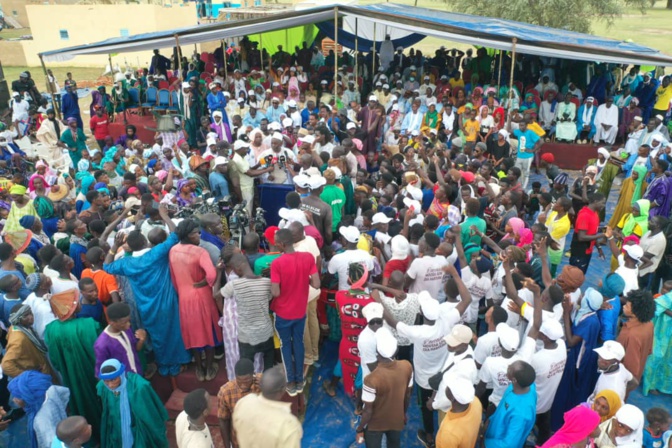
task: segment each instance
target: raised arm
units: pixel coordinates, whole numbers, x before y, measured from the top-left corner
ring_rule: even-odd
[[[461,300],[455,308],[459,313],[461,317],[470,305],[472,301],[472,297],[469,291],[458,274],[456,269],[454,265],[449,265],[443,267],[444,272],[452,276],[456,283]]]

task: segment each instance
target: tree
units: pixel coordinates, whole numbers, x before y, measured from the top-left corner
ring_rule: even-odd
[[[649,5],[649,0],[506,0],[502,1],[482,0],[454,0],[453,7],[455,11],[491,17],[514,20],[532,24],[586,33],[590,32],[592,22],[596,20],[604,21],[610,24],[626,10],[638,10],[643,13]],[[667,0],[669,5],[672,0]]]

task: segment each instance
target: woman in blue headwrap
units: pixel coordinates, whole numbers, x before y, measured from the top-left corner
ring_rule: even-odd
[[[68,417],[66,410],[70,394],[69,390],[65,387],[53,385],[51,376],[32,370],[27,370],[9,382],[8,388],[16,405],[24,409],[26,413],[28,434],[31,448],[46,447],[51,446],[56,434],[56,428],[59,422]]]
[[[77,191],[78,194],[76,198],[76,210],[78,214],[82,212],[86,201],[86,195],[91,189],[95,183],[95,178],[90,173],[86,172],[79,172],[75,175],[75,179],[79,181],[80,185]]]
[[[166,437],[165,424],[168,418],[167,412],[159,398],[152,388],[149,382],[139,375],[132,372],[125,372],[125,366],[116,359],[110,359],[102,363],[99,374],[100,381],[97,386],[97,392],[102,401],[103,407],[101,435],[101,446],[106,447],[129,448],[157,448],[168,447],[168,442]]]
[[[605,309],[601,309],[597,312],[601,327],[600,332],[600,337],[601,341],[616,340],[618,319],[621,309],[621,304],[620,297],[623,293],[625,288],[625,280],[619,274],[613,273],[609,273],[603,279],[599,287],[599,291],[603,296],[603,301],[612,307]]]
[[[597,313],[603,302],[603,297],[601,293],[593,288],[588,288],[582,297],[577,301],[578,310],[573,311],[574,306],[568,298],[563,301],[563,321],[568,352],[567,360],[561,381],[556,394],[551,411],[552,419],[552,429],[556,430],[562,426],[564,413],[584,401],[592,392],[597,379],[597,354],[592,350],[598,346],[600,323]]]

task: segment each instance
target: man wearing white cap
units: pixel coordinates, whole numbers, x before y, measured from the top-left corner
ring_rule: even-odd
[[[245,157],[248,153],[250,144],[238,139],[233,145],[234,155],[231,161],[232,173],[231,172],[232,179],[237,179],[233,183],[234,187],[239,198],[246,201],[246,210],[251,218],[252,214],[254,195],[254,178],[270,172],[274,170],[274,165],[259,169],[252,169],[247,161]]]
[[[374,268],[374,258],[370,253],[357,247],[360,237],[360,232],[355,226],[343,226],[338,229],[340,236],[340,241],[344,248],[344,251],[333,256],[328,262],[328,272],[333,275],[338,273],[338,290],[345,290],[349,289],[348,280],[348,268],[350,263],[361,262],[365,264],[370,273]]]
[[[283,184],[292,184],[292,175],[290,170],[290,166],[297,162],[296,157],[293,152],[284,146],[284,136],[279,132],[274,132],[271,137],[271,148],[264,151],[257,157],[257,163],[266,166],[272,166],[274,170],[262,178],[264,183]]]
[[[596,145],[603,141],[610,146],[614,143],[618,129],[619,109],[613,105],[613,97],[608,96],[604,104],[599,105],[595,117],[595,132],[594,141]]]
[[[506,373],[510,365],[521,359],[517,354],[520,338],[518,331],[510,327],[504,323],[497,325],[496,331],[501,349],[501,356],[487,358],[481,367],[478,377],[479,382],[476,388],[476,392],[480,399],[485,397],[487,388],[493,390],[489,398],[488,415],[491,415],[494,410],[499,404],[510,382],[507,377]]]
[[[310,191],[309,195],[302,198],[301,210],[305,212],[311,212],[313,224],[324,238],[325,244],[330,245],[333,237],[332,226],[333,216],[331,206],[322,200],[320,196],[326,184],[326,179],[320,175],[311,175],[308,180]]]
[[[381,248],[386,259],[390,259],[392,255],[390,244],[392,237],[388,234],[389,224],[392,219],[381,212],[378,212],[373,215],[371,223],[372,223],[372,230],[375,231],[374,237],[374,241],[378,243]]]
[[[271,101],[271,106],[266,111],[266,116],[270,122],[277,122],[279,123],[281,119],[281,115],[285,115],[286,113],[285,109],[281,104],[280,106],[280,101],[278,97],[273,97]]]
[[[420,131],[423,120],[424,115],[419,111],[420,105],[420,100],[416,101],[413,101],[411,105],[411,111],[405,115],[401,125],[401,130],[402,134],[409,135],[413,131]]]
[[[383,327],[383,315],[384,309],[382,304],[375,302],[366,305],[362,310],[362,314],[367,321],[367,326],[363,329],[358,338],[357,345],[361,361],[361,365],[363,378],[365,378],[376,368],[377,354],[376,332]]]
[[[439,366],[443,366],[448,356],[448,352],[445,348],[446,343],[444,337],[460,319],[471,302],[471,295],[466,291],[462,301],[455,307],[442,313],[438,301],[426,291],[418,293],[418,300],[423,318],[423,325],[408,325],[403,322],[399,322],[388,312],[384,313],[384,318],[388,325],[396,329],[399,335],[410,340],[414,344],[413,357],[413,362],[415,377],[417,383],[423,423],[423,429],[418,431],[418,437],[425,446],[432,444],[434,439],[434,413],[425,405],[434,393],[429,382],[430,378],[441,370]],[[457,276],[458,272],[454,271],[450,274]]]
[[[583,105],[579,109],[577,115],[577,123],[578,143],[584,144],[590,142],[596,131],[594,121],[597,109],[594,105],[594,98],[591,96],[586,99]]]
[[[437,389],[431,405],[434,409],[439,410],[439,424],[443,419],[445,414],[451,407],[451,403],[442,392],[450,384],[457,379],[467,379],[473,391],[473,386],[477,379],[478,373],[474,359],[474,354],[473,350],[470,346],[473,336],[472,330],[466,325],[459,324],[454,326],[444,339],[448,353],[448,356],[440,371],[442,373],[440,383]]]
[[[471,448],[476,446],[482,417],[482,406],[480,402],[475,396],[474,386],[468,379],[460,377],[452,378],[445,388],[438,390],[437,395],[444,395],[446,400],[452,404],[449,412],[440,424],[436,439],[436,448]]]
[[[364,406],[361,420],[356,430],[358,443],[363,438],[367,448],[380,448],[385,435],[387,448],[397,448],[401,446],[400,437],[405,425],[406,413],[409,404],[413,383],[413,368],[408,361],[394,359],[397,349],[397,341],[387,328],[380,328],[375,332],[377,359],[377,365],[375,370],[364,378],[363,384],[362,399]]]
[[[670,135],[669,130],[665,125],[664,120],[664,116],[661,114],[657,114],[654,118],[656,125],[654,131],[660,133],[669,143],[670,139]]]
[[[539,285],[527,280],[524,285],[534,293],[534,306],[533,310],[527,303],[522,304],[521,313],[528,321],[529,334],[525,339],[519,351],[519,356],[528,359],[537,374],[535,382],[537,394],[536,421],[539,431],[537,438],[537,444],[542,444],[551,436],[551,407],[564,372],[565,365],[567,360],[567,351],[564,336],[563,326],[550,310],[544,309],[552,307],[553,302],[548,289],[540,293]],[[555,289],[552,294],[558,294],[561,302],[563,295],[562,291],[556,284],[550,287]],[[538,350],[537,341],[544,345]],[[507,282],[511,278],[507,273]]]
[[[225,157],[219,156],[214,159],[213,171],[209,175],[209,181],[210,189],[216,201],[218,201],[226,196],[230,195],[228,182],[225,176],[228,170],[228,164],[229,160]]]
[[[361,103],[361,97],[360,92],[355,89],[355,84],[354,80],[348,81],[348,88],[344,91],[342,96],[342,100],[348,109],[350,109],[350,104],[353,102],[357,103]]]
[[[624,404],[629,394],[632,390],[636,389],[639,383],[621,362],[625,354],[625,349],[618,341],[605,341],[603,345],[593,350],[598,354],[597,367],[600,374],[592,394],[587,401],[592,404],[597,394],[604,390],[611,390],[617,393]]]

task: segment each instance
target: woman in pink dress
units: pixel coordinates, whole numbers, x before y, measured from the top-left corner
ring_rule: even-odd
[[[212,290],[216,277],[216,270],[207,251],[199,246],[200,240],[200,226],[194,219],[185,219],[177,227],[175,232],[181,242],[171,249],[169,254],[171,278],[178,295],[181,333],[186,348],[192,352],[196,365],[196,375],[199,381],[208,381],[214,379],[220,366],[214,362],[214,347],[222,343],[218,325],[219,313],[214,299]],[[201,358],[200,350],[205,350],[205,365]]]

